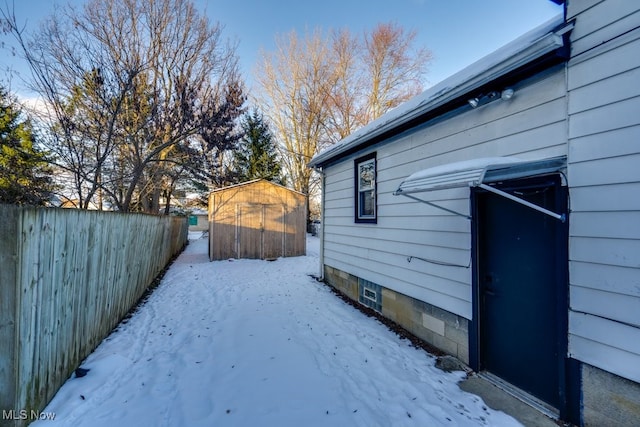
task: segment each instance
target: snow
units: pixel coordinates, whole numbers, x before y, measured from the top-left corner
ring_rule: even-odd
[[[428,178],[464,172],[482,171],[492,166],[511,164],[515,164],[524,161],[515,157],[488,157],[486,158],[478,158],[444,164],[419,171],[412,174],[404,180],[403,184],[408,184],[414,181],[424,180]]]
[[[519,425],[513,418],[487,407],[479,397],[461,390],[456,383],[464,377],[464,372],[444,372],[434,366],[435,358],[398,336],[377,320],[365,315],[340,299],[326,286],[309,276],[318,272],[318,239],[308,235],[308,252],[306,257],[282,258],[272,262],[256,260],[233,260],[209,262],[207,258],[207,240],[192,232],[190,243],[166,273],[160,285],[130,319],[119,326],[80,366],[91,369],[85,377],[70,377],[44,411],[56,413],[55,421],[37,421],[31,425],[38,427],[69,426],[306,426],[506,426]]]
[[[488,157],[482,158],[470,159],[436,166],[418,171],[410,175],[404,180],[400,184],[394,195],[406,194],[450,188],[476,186],[482,182],[486,171],[496,167],[523,163],[523,161],[515,157]]]

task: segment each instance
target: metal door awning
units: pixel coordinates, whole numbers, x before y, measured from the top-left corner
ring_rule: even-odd
[[[566,156],[537,160],[524,160],[514,157],[497,157],[481,158],[442,165],[416,172],[405,179],[393,194],[402,195],[452,213],[466,217],[470,219],[468,215],[459,213],[422,199],[417,198],[412,194],[445,189],[465,187],[479,187],[549,215],[564,222],[566,218],[566,213],[558,214],[513,195],[486,184],[495,182],[558,172],[566,167]]]

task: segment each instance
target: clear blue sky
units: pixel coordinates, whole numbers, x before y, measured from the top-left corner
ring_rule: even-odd
[[[200,10],[206,12],[210,19],[220,22],[225,27],[224,34],[229,38],[238,40],[240,62],[245,78],[249,81],[260,49],[273,50],[275,34],[285,34],[294,29],[300,34],[318,27],[324,29],[348,27],[353,34],[372,29],[378,23],[392,21],[407,29],[417,30],[418,42],[432,51],[434,57],[428,76],[428,85],[437,83],[538,25],[561,13],[563,8],[548,0],[325,0],[319,1],[297,0],[193,0]],[[55,5],[65,4],[68,0],[15,0],[16,12],[19,22],[25,21],[28,29],[35,28],[39,21],[54,10]],[[0,50],[0,69],[5,69],[7,64],[21,70],[18,60]],[[19,83],[14,81],[12,85],[14,90],[18,90]],[[71,0],[75,4],[81,4],[85,0]]]

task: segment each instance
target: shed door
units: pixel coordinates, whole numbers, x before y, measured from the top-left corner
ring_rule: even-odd
[[[566,337],[566,328],[562,313],[566,311],[566,280],[562,268],[567,265],[567,256],[564,244],[566,225],[555,219],[498,195],[483,192],[477,194],[478,221],[477,226],[480,339],[480,364],[482,368],[555,407],[560,409],[561,397],[560,382]],[[538,181],[520,181],[519,186],[506,189],[531,202],[555,211],[565,211],[558,193],[564,191],[559,185]]]
[[[249,204],[242,204],[238,206],[237,217],[237,252],[238,258],[262,259],[276,258],[283,255],[284,245],[284,207],[279,205]]]
[[[284,207],[279,205],[264,205],[262,249],[262,259],[271,259],[280,257],[284,255],[284,241],[285,237],[284,228],[285,223],[284,212]]]
[[[236,231],[237,235],[237,258],[243,258],[257,259],[261,258],[263,209],[261,204],[242,204],[238,206],[237,217],[237,227]]]

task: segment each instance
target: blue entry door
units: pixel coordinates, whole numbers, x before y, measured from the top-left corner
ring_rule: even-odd
[[[493,193],[477,192],[475,197],[477,205],[477,265],[480,369],[490,372],[558,409],[562,404],[562,383],[564,354],[566,347],[566,300],[567,286],[564,271],[567,267],[566,238],[566,225],[556,219]],[[500,188],[528,201],[556,212],[566,212],[566,195],[558,179],[521,180]]]

